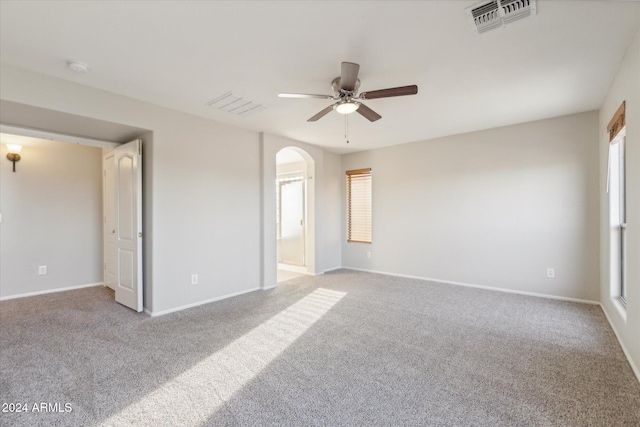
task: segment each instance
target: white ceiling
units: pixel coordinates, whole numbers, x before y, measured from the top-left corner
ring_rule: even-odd
[[[477,1],[316,1],[263,1],[259,2],[165,1],[160,2],[108,1],[29,2],[1,0],[0,5],[0,62],[95,87],[245,128],[272,133],[319,145],[339,153],[380,147],[598,109],[628,45],[640,26],[640,3],[626,1],[537,1],[537,15],[481,35],[473,34],[463,10]],[[339,75],[341,61],[360,63],[361,92],[417,83],[420,92],[415,96],[371,100],[366,103],[383,117],[373,124],[358,114],[349,115],[350,145],[344,140],[344,116],[333,112],[313,124],[305,121],[331,103],[321,99],[278,99],[278,92],[331,93],[330,81]],[[207,107],[203,104],[229,91],[266,106],[270,108],[245,119]],[[91,71],[83,76],[65,68],[68,59],[88,63]]]

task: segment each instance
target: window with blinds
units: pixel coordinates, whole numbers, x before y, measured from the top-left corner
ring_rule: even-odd
[[[372,177],[371,168],[366,169],[362,169],[347,171],[347,242],[372,243]]]
[[[609,138],[609,151],[607,185],[607,189],[609,200],[609,210],[610,232],[609,243],[611,276],[610,281],[612,296],[619,298],[623,305],[627,303],[627,245],[626,190],[626,162],[625,158],[626,120],[625,114],[626,102],[623,101],[606,128]]]

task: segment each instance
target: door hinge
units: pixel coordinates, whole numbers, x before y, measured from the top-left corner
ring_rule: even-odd
[[[138,235],[139,238],[142,238],[143,234],[142,232],[139,232]]]
[[[142,155],[142,141],[140,140],[138,140],[138,154],[141,155]]]

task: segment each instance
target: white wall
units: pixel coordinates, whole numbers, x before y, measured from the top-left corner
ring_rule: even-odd
[[[342,260],[341,243],[343,234],[342,231],[342,221],[345,215],[342,206],[343,197],[342,192],[344,184],[341,168],[341,156],[334,153],[324,151],[324,170],[323,179],[325,196],[322,204],[323,213],[321,218],[323,231],[323,270],[324,272],[338,268],[342,265]]]
[[[600,263],[601,303],[631,361],[637,377],[640,381],[640,164],[640,31],[633,40],[628,49],[600,110],[599,123],[600,180],[598,186],[600,197]],[[626,157],[627,179],[626,183],[627,207],[627,301],[626,310],[620,310],[611,296],[609,254],[608,198],[606,192],[608,138],[606,134],[606,126],[617,109],[626,100]]]
[[[258,134],[175,112],[162,109],[156,113],[160,121],[154,126],[153,151],[153,311],[162,311],[258,288],[259,282],[259,237],[260,231]],[[199,274],[199,285],[190,285],[191,274]]]
[[[347,243],[343,224],[342,265],[349,267],[563,297],[595,301],[599,300],[598,237],[598,168],[597,111],[346,155],[342,159],[343,179],[345,170],[371,167],[373,175],[373,244]],[[555,268],[556,279],[547,279],[547,267]],[[369,260],[366,256],[367,250],[373,254]]]
[[[6,159],[7,149],[3,143],[0,148],[0,211],[2,215],[0,242],[0,298],[5,298],[66,288],[99,283],[103,281],[102,261],[102,149],[60,142],[43,141],[24,146],[21,154],[22,158],[16,165],[16,172],[12,173],[12,163]],[[47,265],[48,275],[38,275],[38,266]]]

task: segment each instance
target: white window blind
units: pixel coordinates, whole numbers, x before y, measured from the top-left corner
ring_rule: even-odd
[[[366,169],[362,169],[347,171],[347,242],[372,243],[372,179],[371,168]]]

